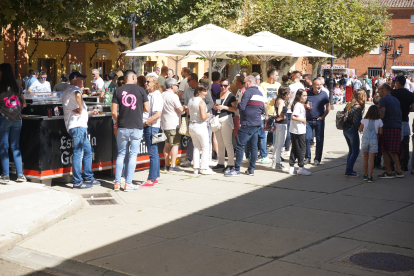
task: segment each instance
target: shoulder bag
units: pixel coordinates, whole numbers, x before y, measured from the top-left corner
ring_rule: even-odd
[[[349,128],[352,122],[350,118],[350,112],[346,112],[346,105],[343,111],[338,111],[336,115],[336,128],[340,130],[345,130]]]
[[[155,134],[152,134],[152,123],[151,126],[151,140],[152,144],[156,144],[162,142],[164,142],[167,138],[163,131]],[[152,98],[151,96],[151,102],[149,118],[153,117],[152,116],[153,96]]]
[[[210,121],[209,123],[212,131],[215,132],[221,129],[221,126],[222,122],[220,122],[219,115],[215,115]],[[224,104],[231,92],[229,92],[225,98],[223,102]]]
[[[178,133],[185,136],[190,136],[189,131],[189,123],[188,112],[187,112],[185,117],[181,117],[181,124]]]

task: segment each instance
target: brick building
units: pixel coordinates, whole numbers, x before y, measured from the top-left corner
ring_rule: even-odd
[[[393,43],[394,47],[387,55],[387,64],[385,73],[387,74],[400,72],[397,68],[403,68],[398,66],[412,67],[412,71],[405,71],[406,74],[414,76],[414,0],[380,0],[380,3],[388,8],[388,12],[392,15],[390,19],[392,26],[390,32],[386,35],[391,35],[394,39]],[[385,56],[385,52],[379,47],[365,54],[364,56],[342,61],[335,62],[335,64],[345,64],[345,67],[355,69],[358,76],[362,76],[364,74],[373,75],[384,74]],[[392,52],[398,50],[399,45],[403,46],[401,55],[394,58],[394,65],[393,62]],[[391,66],[397,66],[392,68],[396,70],[391,70]]]

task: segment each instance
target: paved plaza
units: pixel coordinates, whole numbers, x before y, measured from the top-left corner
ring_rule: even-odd
[[[70,185],[56,185],[50,188],[35,184],[19,184],[29,190],[42,189],[47,191],[24,195],[25,199],[11,201],[5,193],[17,188],[16,184],[0,185],[0,216],[2,236],[12,233],[20,233],[22,229],[9,228],[16,222],[27,220],[43,225],[25,225],[26,233],[33,233],[30,237],[20,235],[21,239],[7,247],[3,242],[2,259],[18,262],[34,269],[44,271],[48,268],[63,275],[310,275],[326,276],[355,275],[362,276],[385,275],[414,275],[414,270],[395,273],[362,267],[350,262],[350,256],[360,253],[374,252],[395,253],[414,258],[414,177],[406,171],[403,179],[378,179],[381,170],[374,170],[374,183],[365,183],[362,178],[344,178],[347,146],[341,131],[335,128],[334,118],[338,107],[328,115],[326,122],[324,155],[321,166],[307,165],[313,176],[295,176],[273,171],[269,165],[257,164],[254,177],[245,175],[226,179],[222,174],[206,176],[192,174],[192,169],[187,169],[185,173],[161,173],[160,183],[154,187],[131,192],[113,192],[111,178],[98,175],[103,185],[90,190],[72,190]],[[107,205],[90,205],[87,200],[111,199],[117,204]],[[19,212],[20,204],[33,204],[33,213]],[[134,181],[145,181],[148,171],[135,172]],[[42,206],[53,206],[42,214],[53,218],[48,220],[36,217],[41,215]],[[362,152],[354,169],[362,175]],[[72,215],[66,215],[62,208],[74,210]],[[14,216],[9,215],[10,203],[15,211]]]

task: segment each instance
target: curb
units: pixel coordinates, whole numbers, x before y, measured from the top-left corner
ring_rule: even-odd
[[[12,249],[19,243],[32,236],[38,233],[55,224],[64,218],[71,215],[80,209],[84,204],[80,196],[74,194],[70,194],[71,202],[67,205],[59,209],[53,211],[47,215],[38,222],[36,226],[34,226],[24,235],[20,234],[10,233],[11,237],[7,239],[0,243],[0,254],[6,254]]]

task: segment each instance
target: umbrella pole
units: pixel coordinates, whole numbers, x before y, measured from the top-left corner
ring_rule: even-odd
[[[175,67],[175,73],[178,77],[178,71],[177,73],[178,69],[178,62],[179,60],[177,55],[175,60],[174,58],[175,64],[176,62]]]
[[[209,87],[211,93],[212,76],[212,67],[213,59],[209,59]]]
[[[266,65],[267,67],[267,62],[264,60],[262,60],[263,74],[263,81],[267,81],[268,77],[267,79],[267,70]]]

